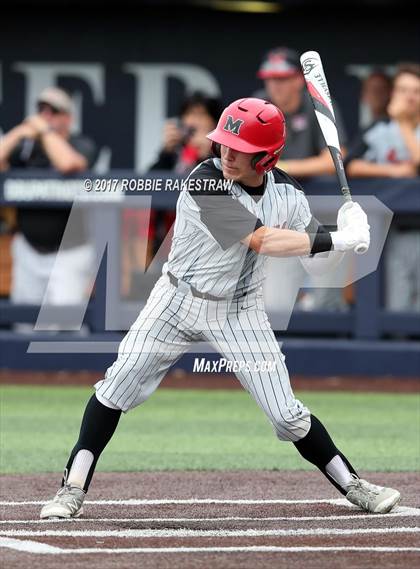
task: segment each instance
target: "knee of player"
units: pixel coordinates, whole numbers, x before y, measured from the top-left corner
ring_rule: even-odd
[[[278,440],[294,442],[306,436],[310,428],[310,414],[302,413],[294,416],[289,413],[285,413],[285,414],[277,418],[273,425]]]
[[[124,412],[127,410],[125,410],[119,405],[114,404],[111,400],[105,397],[100,393],[97,390],[95,395],[97,400],[104,406],[110,409],[118,411],[122,411]]]

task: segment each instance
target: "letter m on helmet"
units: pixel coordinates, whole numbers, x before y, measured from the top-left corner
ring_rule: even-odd
[[[231,134],[239,135],[239,133],[241,126],[244,122],[245,121],[241,119],[237,119],[235,122],[231,115],[228,115],[227,118],[226,122],[223,128],[224,130],[233,133]]]

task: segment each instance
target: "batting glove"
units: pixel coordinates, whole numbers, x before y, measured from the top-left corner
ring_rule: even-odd
[[[347,202],[341,206],[338,212],[337,219],[337,227],[339,231],[341,231],[352,225],[368,225],[368,220],[366,214],[361,207],[357,202]]]
[[[345,251],[354,250],[357,245],[364,245],[367,249],[370,244],[370,239],[369,224],[362,224],[358,225],[351,225],[340,231],[330,232],[334,250],[339,251]]]

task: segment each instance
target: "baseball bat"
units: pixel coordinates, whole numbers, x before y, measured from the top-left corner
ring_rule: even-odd
[[[351,202],[352,198],[343,163],[333,106],[325,74],[320,56],[316,51],[307,51],[301,55],[300,60],[308,91],[315,110],[315,114],[327,146],[332,157],[339,182],[341,191],[346,202]],[[360,244],[353,250],[358,254],[363,254],[368,250],[366,245]]]

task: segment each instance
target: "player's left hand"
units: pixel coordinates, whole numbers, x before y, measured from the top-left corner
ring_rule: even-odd
[[[347,202],[341,206],[338,212],[337,219],[337,229],[341,231],[350,226],[365,226],[369,227],[368,223],[368,219],[366,214],[358,203],[353,201],[351,202]]]

